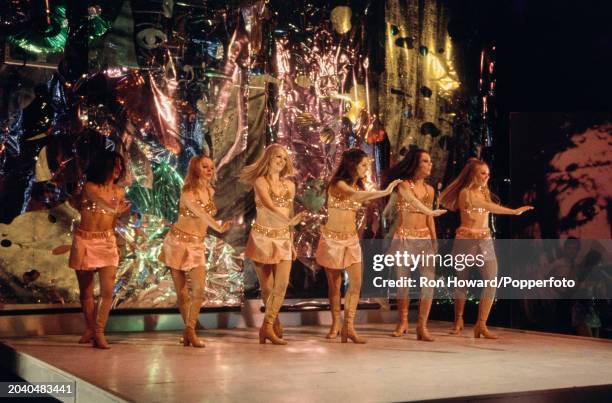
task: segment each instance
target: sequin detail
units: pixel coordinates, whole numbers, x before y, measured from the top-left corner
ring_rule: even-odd
[[[282,208],[291,208],[293,200],[292,201],[291,193],[283,180],[282,184],[283,190],[282,195],[278,195],[273,192],[271,183],[267,180],[269,189],[268,193],[271,200],[274,206]],[[256,199],[256,207],[263,207],[263,205],[259,199]]]
[[[170,235],[181,242],[196,243],[204,242],[204,236],[197,235],[188,233],[179,229],[174,226],[172,226],[169,232],[169,236]]]
[[[471,201],[471,195],[469,191],[468,192],[468,196],[469,196],[466,201],[466,207],[463,211],[468,214],[477,213],[481,214],[484,213],[488,213],[488,209],[481,207],[473,207],[473,205]]]
[[[488,211],[487,209],[480,207],[470,207],[470,208],[469,208],[464,209],[464,212],[468,213],[466,214],[477,213],[487,213]]]
[[[351,200],[350,197],[337,197],[331,194],[333,193],[328,193],[328,199],[327,204],[328,208],[333,208],[341,210],[357,211],[362,207],[361,203]]]
[[[266,227],[261,225],[255,222],[252,226],[252,231],[256,232],[269,238],[277,239],[282,238],[288,238],[290,235],[290,227],[274,228]]]
[[[75,231],[75,235],[79,236],[79,237],[87,240],[96,239],[108,239],[114,236],[114,232],[113,230],[101,231],[86,231],[79,228],[78,227]]]
[[[325,237],[330,239],[342,241],[350,239],[357,237],[357,233],[355,232],[342,232],[334,231],[330,230],[323,226],[323,227],[320,228],[321,235]]]
[[[210,199],[208,203],[204,204],[200,199],[196,199],[196,204],[208,214],[213,217],[217,214],[217,209],[213,201]],[[196,218],[199,216],[184,205],[179,208],[179,215],[186,217]]]
[[[398,191],[397,205],[397,209],[405,213],[418,213],[422,214],[422,212],[417,209],[410,201],[404,199]],[[420,200],[416,195],[414,191],[414,183],[410,181],[407,181],[414,196],[418,200],[426,207],[431,207],[433,204],[433,198],[431,194],[430,196],[429,190],[426,185],[426,193]]]
[[[81,206],[82,210],[89,211],[87,212],[106,215],[113,216],[115,215],[115,212],[106,209],[94,201],[89,199],[87,199],[82,202]]]
[[[430,238],[430,232],[429,228],[412,229],[410,228],[399,227],[395,232],[395,238]]]
[[[491,232],[489,228],[481,229],[477,229],[465,227],[459,227],[456,231],[456,239],[462,238],[471,239],[487,239],[491,238]]]

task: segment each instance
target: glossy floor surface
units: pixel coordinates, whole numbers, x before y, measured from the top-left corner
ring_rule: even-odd
[[[2,340],[5,344],[26,355],[31,356],[103,389],[120,399],[143,402],[338,402],[405,401],[552,389],[612,383],[612,342],[582,338],[494,329],[501,338],[497,340],[473,339],[469,326],[459,337],[446,334],[449,323],[435,322],[429,325],[436,342],[415,341],[414,325],[408,335],[398,339],[387,336],[394,326],[386,324],[369,324],[358,326],[359,334],[368,338],[367,345],[341,344],[339,339],[325,340],[325,327],[303,327],[286,329],[287,346],[259,345],[257,338],[257,329],[203,330],[198,333],[207,343],[204,349],[186,348],[178,344],[179,333],[135,333],[111,334],[112,349],[105,351],[77,344],[75,335],[51,336]]]

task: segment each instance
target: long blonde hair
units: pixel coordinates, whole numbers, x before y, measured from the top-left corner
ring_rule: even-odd
[[[283,151],[287,157],[285,166],[279,174],[280,179],[293,176],[295,171],[293,164],[286,149],[282,146],[278,144],[271,144],[266,147],[261,157],[254,163],[243,168],[243,169],[239,176],[240,181],[248,185],[252,186],[255,180],[259,177],[268,175],[270,162],[272,158],[273,151],[279,149]]]
[[[459,174],[440,194],[440,204],[452,211],[456,211],[458,208],[458,198],[461,191],[465,188],[469,188],[474,182],[477,168],[488,165],[485,162],[479,159],[473,157],[468,159],[468,161]],[[496,203],[498,202],[496,197],[490,191],[488,187],[484,187],[483,192],[486,200],[490,202],[492,201]]]
[[[183,192],[196,190],[198,187],[201,175],[200,168],[201,161],[205,159],[209,159],[213,164],[213,174],[210,185],[211,187],[216,180],[216,170],[214,165],[214,161],[209,156],[203,155],[196,155],[190,159],[188,166],[187,172],[182,190]]]

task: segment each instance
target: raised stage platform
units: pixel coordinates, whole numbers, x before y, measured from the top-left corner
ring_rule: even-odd
[[[450,323],[432,322],[429,327],[437,341],[431,343],[416,341],[412,323],[409,335],[402,338],[389,337],[393,324],[366,324],[357,326],[361,334],[369,339],[366,345],[345,344],[324,338],[327,326],[306,326],[286,329],[287,346],[258,345],[257,329],[207,330],[198,333],[208,343],[205,349],[185,348],[178,344],[179,332],[122,333],[111,334],[112,350],[104,351],[77,344],[75,335],[61,335],[24,338],[4,338],[0,347],[0,366],[9,367],[29,382],[73,380],[77,383],[77,402],[138,401],[143,402],[388,402],[445,399],[454,401],[519,402],[610,401],[612,397],[612,341],[495,328],[500,340],[473,339],[470,325],[460,336],[446,335]]]

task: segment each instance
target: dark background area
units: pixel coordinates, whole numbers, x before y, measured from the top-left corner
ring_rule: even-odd
[[[496,46],[496,71],[495,116],[493,146],[483,155],[491,165],[491,186],[504,202],[514,206],[520,205],[524,189],[546,170],[550,157],[567,146],[569,135],[580,132],[596,124],[611,122],[612,66],[612,25],[609,21],[612,9],[611,3],[603,1],[550,1],[506,0],[502,1],[454,0],[449,2],[454,18],[454,28],[476,42],[470,47],[474,54],[484,44],[494,42]],[[572,301],[555,301],[559,311],[566,311],[565,318],[546,325],[530,322],[526,317],[522,301],[501,300],[495,304],[490,321],[498,325],[570,333],[575,332],[569,323]],[[540,208],[529,217],[496,217],[497,238],[514,238],[529,221],[547,221],[546,200],[540,200]],[[528,115],[521,120],[528,128],[529,138],[512,138],[511,114]],[[432,317],[447,320],[452,319],[452,305],[442,304],[433,311]],[[471,65],[465,73],[473,79],[466,85],[477,85],[478,66]],[[467,320],[475,320],[478,306],[469,304],[466,313]],[[557,238],[558,234],[554,225],[544,229],[542,237]],[[610,337],[610,323],[603,323],[601,337]],[[608,301],[598,301],[599,306],[608,307]],[[473,55],[465,59],[473,62],[479,59]]]

